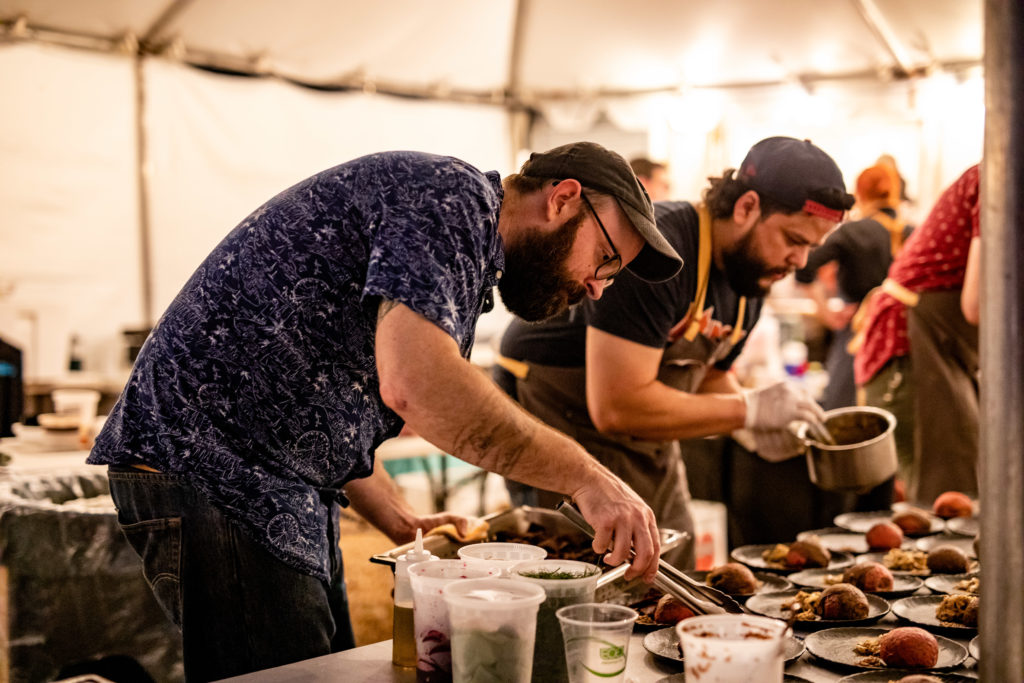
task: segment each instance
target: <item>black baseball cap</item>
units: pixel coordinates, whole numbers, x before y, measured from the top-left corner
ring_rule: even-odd
[[[780,136],[763,139],[751,148],[740,166],[737,179],[751,189],[794,211],[802,211],[837,222],[842,220],[845,211],[853,205],[855,199],[846,192],[846,187],[839,167],[829,155],[809,141]]]
[[[574,178],[584,186],[614,197],[630,222],[646,242],[639,254],[626,267],[640,278],[650,282],[660,282],[675,276],[684,262],[656,227],[653,204],[629,165],[622,156],[593,142],[578,142],[557,147],[542,153],[533,153],[523,166],[520,173],[527,176],[560,180]]]

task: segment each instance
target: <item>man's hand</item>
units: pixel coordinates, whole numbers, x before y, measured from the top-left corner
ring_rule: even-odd
[[[412,522],[414,531],[409,541],[415,539],[415,528],[422,529],[425,534],[434,529],[447,525],[453,525],[455,540],[463,542],[470,540],[479,540],[478,538],[468,539],[470,533],[475,531],[482,526],[486,529],[487,523],[476,518],[472,518],[445,512],[416,517]],[[446,535],[452,535],[450,527],[445,531]]]
[[[783,381],[761,389],[743,391],[747,409],[744,427],[753,430],[784,430],[791,421],[804,421],[811,425],[813,433],[820,433],[824,428],[824,411],[806,391],[786,381]]]
[[[577,489],[572,495],[583,516],[595,530],[595,536],[592,546],[596,553],[611,552],[603,559],[610,565],[617,565],[629,559],[631,549],[635,554],[625,575],[627,581],[642,575],[647,582],[652,582],[657,571],[660,552],[660,537],[654,513],[635,492],[609,472],[598,472],[596,480]]]

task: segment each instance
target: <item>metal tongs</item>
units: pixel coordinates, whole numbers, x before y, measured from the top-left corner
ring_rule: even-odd
[[[663,560],[659,558],[659,568],[653,583],[657,588],[679,600],[697,614],[746,613],[737,602],[724,593],[694,580]],[[555,508],[590,538],[593,539],[595,534],[594,530],[571,501],[565,500]],[[631,549],[630,560],[635,555]]]

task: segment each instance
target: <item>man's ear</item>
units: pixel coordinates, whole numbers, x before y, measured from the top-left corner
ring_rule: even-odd
[[[582,186],[576,179],[566,179],[553,181],[548,197],[547,206],[548,219],[563,222],[577,211],[576,206],[580,200],[580,196],[582,192]]]
[[[759,195],[753,190],[749,190],[738,198],[734,204],[733,215],[733,220],[737,225],[744,226],[749,222],[757,219],[760,215],[761,208]]]

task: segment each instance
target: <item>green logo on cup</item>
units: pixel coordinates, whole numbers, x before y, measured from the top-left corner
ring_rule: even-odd
[[[623,647],[613,645],[608,647],[600,648],[599,653],[601,659],[607,661],[621,658],[624,656]]]

